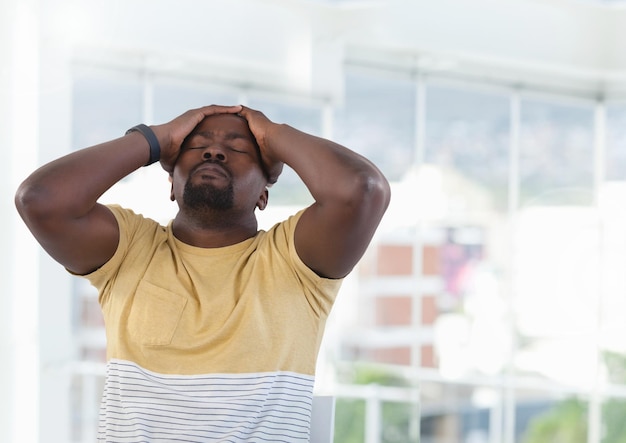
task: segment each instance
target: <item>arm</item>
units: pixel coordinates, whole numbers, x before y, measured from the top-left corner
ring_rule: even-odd
[[[137,131],[123,137],[72,153],[46,164],[34,172],[19,186],[15,198],[17,210],[32,233],[45,250],[57,261],[69,270],[78,274],[86,274],[100,267],[114,255],[119,239],[119,229],[113,214],[104,206],[97,203],[98,198],[113,185],[132,172],[146,164],[150,156],[148,141]],[[161,164],[166,171],[171,171],[184,139],[205,116],[221,112],[236,112],[240,110],[240,106],[232,107],[209,106],[189,111],[166,124],[151,126],[161,146]]]
[[[370,161],[350,150],[331,141],[304,133],[289,126],[276,124],[267,119],[262,113],[244,107],[240,114],[247,120],[260,147],[263,160],[268,170],[281,170],[275,166],[285,163],[295,170],[307,186],[315,201],[302,215],[295,232],[295,245],[301,259],[320,276],[331,278],[341,278],[349,273],[363,255],[389,203],[390,197],[389,184],[382,174]],[[276,178],[270,175],[270,182]]]

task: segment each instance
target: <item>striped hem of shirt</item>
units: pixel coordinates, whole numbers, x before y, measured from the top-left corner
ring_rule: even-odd
[[[222,443],[265,442],[305,443],[309,441],[309,434],[314,376],[285,371],[235,374],[176,375],[161,374],[145,369],[132,362],[121,360],[110,360],[107,365],[107,375],[101,404],[98,441],[110,443],[172,442]]]

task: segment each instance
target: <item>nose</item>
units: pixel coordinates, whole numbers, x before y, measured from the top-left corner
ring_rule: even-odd
[[[212,161],[225,162],[227,159],[224,151],[221,147],[216,145],[212,145],[204,149],[202,156],[204,161]]]

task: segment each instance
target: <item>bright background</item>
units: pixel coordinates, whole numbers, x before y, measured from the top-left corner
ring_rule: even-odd
[[[332,315],[320,355],[316,392],[337,397],[336,443],[412,442],[433,443],[622,443],[626,441],[626,125],[626,10],[620,1],[530,0],[386,0],[373,1],[237,0],[2,0],[0,7],[0,212],[0,347],[0,442],[93,442],[104,369],[104,337],[95,292],[82,280],[73,278],[42,252],[16,215],[12,200],[17,185],[37,166],[73,150],[116,137],[137,123],[163,123],[193,106],[243,103],[265,112],[271,118],[337,141],[371,158],[393,183],[391,207],[362,263],[346,281]],[[102,201],[122,203],[164,223],[174,214],[165,173],[155,166],[138,171],[111,190]],[[287,171],[270,194],[270,208],[258,215],[263,228],[311,202],[293,171]]]

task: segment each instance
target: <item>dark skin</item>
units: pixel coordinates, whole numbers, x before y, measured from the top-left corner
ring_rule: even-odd
[[[245,119],[235,115],[220,114],[204,119],[185,140],[178,156],[170,177],[172,184],[171,198],[179,203],[179,211],[174,220],[173,227],[175,236],[183,242],[201,247],[217,247],[231,245],[256,235],[257,226],[254,208],[265,209],[268,199],[267,185],[268,178],[262,165],[259,149]],[[193,184],[200,185],[206,182],[217,188],[226,188],[231,182],[234,190],[234,204],[232,209],[227,211],[208,208],[201,210],[195,210],[186,206],[183,201],[183,190],[188,180]]]
[[[271,121],[262,113],[246,107],[213,105],[188,111],[168,123],[151,126],[161,145],[161,165],[171,176],[172,196],[180,207],[173,223],[174,236],[187,244],[207,248],[228,246],[245,240],[257,234],[256,208],[264,209],[268,201],[267,185],[276,181],[285,163],[295,170],[311,192],[315,202],[301,216],[295,231],[295,247],[302,261],[322,277],[341,278],[350,272],[364,253],[388,205],[390,197],[389,184],[380,171],[368,160],[338,144]],[[110,210],[96,201],[104,192],[124,177],[145,164],[149,157],[148,143],[140,133],[134,132],[117,139],[75,152],[44,165],[29,176],[18,189],[15,200],[18,211],[33,234],[47,252],[70,271],[79,274],[89,273],[106,263],[115,252],[119,239],[119,227]],[[183,190],[188,179],[193,184],[209,183],[216,188],[233,187],[233,205],[230,209],[190,208],[182,199]]]

